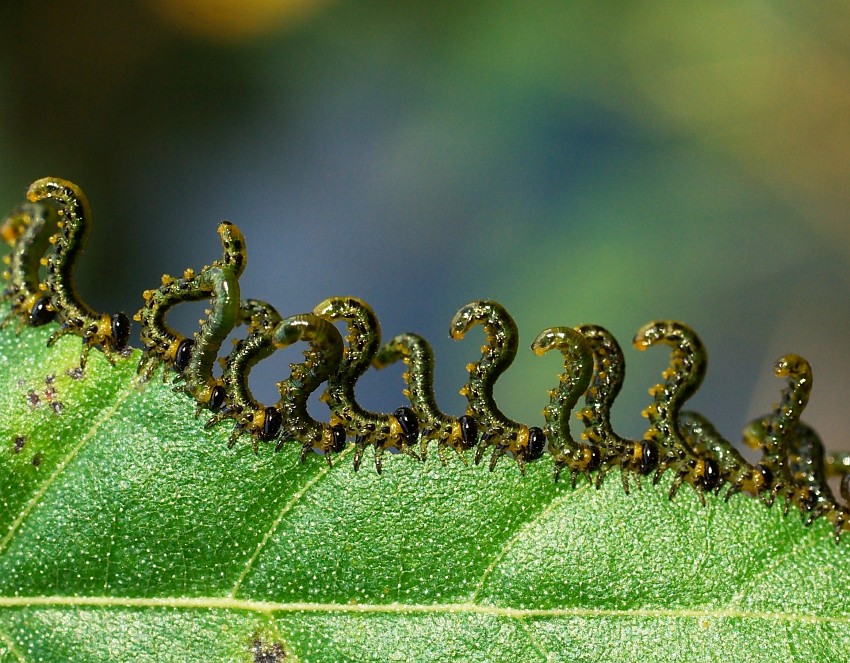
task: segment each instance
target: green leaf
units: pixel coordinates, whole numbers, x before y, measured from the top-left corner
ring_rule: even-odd
[[[110,366],[100,352],[92,352],[84,379],[67,374],[79,361],[80,339],[68,336],[46,350],[50,328],[14,333],[14,321],[0,337],[0,661],[337,661],[344,660],[609,661],[850,661],[850,545],[834,545],[827,522],[804,528],[795,510],[787,517],[740,494],[727,503],[711,496],[704,508],[687,486],[670,502],[665,483],[626,495],[615,473],[599,489],[553,482],[551,460],[530,464],[524,477],[512,462],[500,462],[495,472],[452,458],[444,468],[433,453],[424,466],[405,456],[389,456],[379,477],[368,463],[356,474],[346,453],[331,468],[317,455],[301,464],[294,444],[275,454],[267,444],[255,456],[247,443],[228,450],[228,425],[205,432],[190,400],[157,379],[140,386],[134,372],[139,353]]]

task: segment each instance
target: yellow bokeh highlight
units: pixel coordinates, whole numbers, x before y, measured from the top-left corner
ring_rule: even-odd
[[[330,3],[330,0],[147,0],[149,5],[163,22],[180,31],[220,41],[237,42],[250,38],[283,30],[312,16],[316,11]]]

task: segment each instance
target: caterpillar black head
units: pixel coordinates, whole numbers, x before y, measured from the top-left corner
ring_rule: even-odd
[[[413,444],[417,439],[419,430],[418,419],[413,410],[407,407],[400,407],[392,413],[398,421],[404,436],[407,440],[408,444]]]
[[[28,324],[34,327],[42,326],[54,320],[56,316],[56,310],[51,305],[49,297],[44,296],[36,300],[29,313]],[[129,330],[128,335],[129,338]]]
[[[346,432],[345,427],[340,424],[337,424],[331,427],[332,441],[333,439],[331,450],[335,453],[341,453],[345,447],[346,443]]]
[[[263,441],[269,441],[275,439],[280,432],[283,423],[281,414],[275,407],[269,407],[264,409],[264,416],[261,430],[258,435],[259,439]]]
[[[181,373],[188,367],[191,356],[192,348],[194,347],[195,343],[193,339],[184,338],[179,344],[175,353],[173,367],[179,373]]]
[[[464,449],[470,449],[478,443],[479,427],[477,421],[473,416],[468,415],[464,415],[459,418],[459,423],[460,427],[462,444]]]
[[[120,351],[125,349],[128,345],[131,328],[131,324],[127,315],[123,312],[119,312],[111,315],[110,321],[111,331],[112,347],[116,350]]]
[[[646,476],[658,466],[659,460],[659,454],[657,445],[653,441],[644,440],[640,442],[640,456],[638,465],[640,474]]]
[[[524,454],[524,460],[531,461],[538,459],[542,455],[546,448],[547,444],[547,439],[545,434],[541,428],[537,427],[530,427],[528,431],[528,442]]]

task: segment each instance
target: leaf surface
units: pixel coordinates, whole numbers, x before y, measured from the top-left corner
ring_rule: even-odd
[[[553,482],[550,459],[528,465],[525,477],[506,459],[493,471],[452,458],[444,468],[433,452],[424,466],[405,456],[386,457],[382,476],[374,473],[368,453],[360,472],[353,471],[349,452],[330,467],[317,455],[300,464],[296,444],[276,454],[268,444],[255,456],[247,443],[228,450],[229,425],[205,431],[191,400],[158,379],[141,386],[135,376],[137,353],[111,367],[100,352],[92,352],[84,379],[67,374],[79,361],[80,340],[71,336],[46,349],[50,328],[15,333],[13,322],[0,337],[0,661],[337,661],[341,660],[612,661],[850,661],[850,545],[835,545],[825,521],[804,528],[795,510],[787,517],[740,494],[727,503],[712,496],[704,508],[687,486],[672,503],[666,498],[667,479],[626,496],[615,472],[598,489]]]

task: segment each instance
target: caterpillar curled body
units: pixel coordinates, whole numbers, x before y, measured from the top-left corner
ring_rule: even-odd
[[[226,392],[221,380],[213,377],[213,368],[223,341],[234,328],[240,319],[240,294],[239,281],[233,270],[227,267],[209,266],[192,279],[192,287],[204,293],[210,300],[207,318],[200,321],[200,330],[194,334],[193,342],[189,349],[189,357],[185,368],[178,378],[184,383],[175,389],[189,393],[197,402],[196,414],[204,407],[216,412],[226,404]]]
[[[357,403],[354,393],[355,383],[369,367],[380,345],[380,328],[377,318],[369,305],[355,297],[333,297],[325,300],[315,307],[313,313],[332,322],[341,321],[347,325],[346,345],[337,370],[329,379],[322,399],[331,409],[331,427],[340,425],[355,438],[354,468],[358,469],[367,446],[373,446],[375,454],[375,466],[378,473],[382,472],[382,458],[386,449],[395,448],[418,459],[413,447],[418,436],[418,422],[414,413],[408,408],[401,408],[391,415],[372,412],[365,409]]]
[[[39,270],[42,258],[51,245],[50,238],[58,229],[59,216],[56,206],[47,201],[38,203],[24,202],[8,215],[3,224],[2,235],[10,239],[13,246],[12,254],[4,258],[8,268],[4,275],[8,283],[3,292],[3,298],[10,302],[12,316],[16,316],[31,326],[41,326],[55,319],[56,311],[51,302],[46,283],[42,283],[39,276]],[[4,324],[11,320],[11,316],[3,320]]]
[[[309,347],[304,351],[305,361],[299,364],[291,364],[291,376],[278,384],[280,395],[277,408],[286,424],[284,433],[277,447],[279,451],[286,439],[293,439],[301,443],[301,463],[310,451],[324,455],[330,467],[332,454],[342,452],[346,444],[346,431],[344,426],[338,423],[333,425],[319,422],[309,415],[307,405],[309,395],[337,372],[343,356],[344,348],[342,337],[334,325],[327,320],[311,313],[289,316],[275,328],[273,336],[276,347],[285,347],[301,341],[306,342]]]
[[[473,326],[481,325],[485,333],[485,343],[481,348],[482,355],[480,361],[468,364],[469,380],[459,392],[469,400],[467,414],[475,418],[481,428],[481,437],[475,456],[476,464],[480,462],[486,449],[493,447],[489,465],[492,471],[500,457],[511,452],[522,473],[526,462],[535,460],[543,454],[546,448],[545,433],[538,427],[530,427],[512,420],[502,413],[494,401],[493,392],[494,382],[510,365],[516,356],[518,345],[518,331],[514,320],[500,304],[487,300],[476,300],[462,307],[454,316],[450,325],[450,336],[456,340],[461,340]]]
[[[650,421],[650,426],[643,438],[658,444],[661,453],[654,481],[659,480],[666,469],[671,468],[676,472],[670,489],[670,498],[674,497],[683,482],[689,483],[697,493],[701,503],[705,502],[704,493],[713,491],[719,480],[719,467],[715,458],[699,455],[679,432],[678,417],[682,405],[698,388],[704,377],[707,360],[703,344],[694,331],[685,324],[672,321],[658,321],[647,324],[639,330],[633,340],[633,346],[642,351],[659,343],[672,346],[670,366],[661,374],[665,381],[650,388],[649,392],[655,401],[641,413]]]
[[[52,345],[62,335],[72,333],[82,338],[83,348],[80,359],[80,368],[84,369],[89,350],[96,345],[102,347],[108,360],[113,361],[112,355],[123,351],[127,348],[131,328],[129,319],[124,312],[109,314],[96,312],[78,294],[74,274],[77,261],[84,249],[90,228],[90,209],[88,201],[81,189],[69,181],[57,178],[44,178],[34,182],[27,191],[27,198],[32,204],[53,201],[58,207],[58,232],[50,237],[54,247],[47,260],[47,276],[46,283],[51,305],[55,310],[60,327],[48,340],[48,345]]]
[[[586,427],[581,437],[600,449],[601,457],[596,482],[597,488],[609,470],[616,466],[620,467],[622,484],[626,494],[630,493],[629,476],[633,475],[640,489],[640,476],[645,476],[657,468],[658,460],[658,448],[655,442],[648,440],[631,440],[618,435],[612,428],[610,417],[611,407],[621,389],[625,374],[625,361],[621,347],[610,332],[598,325],[581,325],[575,329],[585,338],[593,358],[593,374],[585,395],[585,406],[576,415]]]
[[[788,461],[791,438],[796,434],[801,415],[808,401],[812,383],[812,372],[808,361],[796,354],[786,354],[774,363],[774,376],[787,380],[779,402],[771,413],[747,423],[742,435],[744,443],[753,448],[760,449],[762,453],[760,464],[772,471],[774,480],[768,504],[772,504],[780,492],[788,496],[793,483]]]
[[[266,407],[255,399],[248,385],[248,378],[253,366],[277,350],[271,335],[281,320],[280,314],[269,303],[259,300],[250,299],[240,302],[239,322],[247,326],[247,337],[236,342],[230,353],[222,361],[223,369],[221,383],[224,393],[224,402],[206,424],[208,428],[226,418],[234,420],[235,424],[228,446],[232,447],[243,433],[250,434],[254,452],[258,453],[258,441],[272,441],[279,435],[282,423],[280,412],[275,407]]]
[[[584,473],[593,484],[591,472],[599,467],[603,455],[597,445],[574,441],[569,425],[570,414],[579,398],[585,393],[590,381],[593,369],[592,355],[584,336],[577,330],[567,327],[552,327],[542,331],[532,343],[531,348],[535,354],[542,355],[552,350],[559,350],[564,358],[564,371],[561,375],[558,386],[550,391],[550,403],[543,410],[546,423],[544,428],[549,450],[554,459],[555,481],[564,467],[570,470],[573,488],[578,474]]]
[[[430,345],[423,337],[410,333],[405,333],[396,336],[380,348],[372,362],[376,368],[382,368],[402,359],[408,368],[403,375],[406,385],[404,395],[408,398],[419,421],[420,433],[420,455],[423,461],[427,458],[428,443],[436,439],[438,454],[442,464],[446,465],[446,450],[451,448],[466,462],[464,452],[475,446],[478,441],[478,425],[474,417],[466,414],[458,418],[444,414],[437,405],[434,393],[434,356]]]
[[[715,490],[719,491],[724,484],[729,484],[725,497],[726,502],[735,494],[742,491],[754,497],[769,495],[773,484],[773,472],[763,464],[751,465],[733,445],[721,435],[709,421],[697,412],[680,412],[678,419],[679,432],[698,454],[714,458],[718,464],[720,477]]]
[[[194,342],[172,328],[166,323],[166,315],[174,307],[184,302],[199,301],[210,298],[210,291],[200,287],[194,270],[188,268],[180,279],[163,274],[161,287],[143,291],[144,305],[133,317],[141,324],[141,337],[143,344],[143,354],[138,366],[138,372],[147,380],[160,363],[170,364],[179,374],[187,367]],[[247,263],[244,237],[238,227],[230,222],[225,221],[219,224],[218,231],[222,246],[222,258],[214,262],[212,267],[229,269],[237,279],[241,277]],[[168,375],[164,371],[163,380]]]
[[[824,516],[833,526],[834,536],[838,542],[843,531],[850,528],[849,512],[846,507],[839,505],[827,482],[824,447],[819,437],[812,428],[799,422],[787,439],[787,465],[792,484],[786,492],[786,514],[790,503],[795,504],[800,511],[806,526],[810,525],[819,517]]]
[[[544,411],[545,430],[514,422],[501,412],[492,395],[495,382],[515,358],[518,346],[517,326],[502,306],[482,299],[463,307],[453,318],[449,335],[460,340],[473,326],[482,325],[486,339],[479,360],[468,365],[469,379],[462,392],[469,400],[465,416],[449,417],[437,407],[433,385],[434,357],[429,343],[415,334],[400,334],[381,348],[379,323],[368,305],[354,298],[330,298],[310,313],[282,318],[269,303],[240,298],[239,279],[246,267],[245,239],[235,226],[225,221],[219,227],[223,256],[200,271],[187,270],[180,278],[165,277],[161,286],[147,292],[140,313],[144,354],[138,370],[146,377],[163,362],[177,370],[178,387],[214,413],[207,426],[229,419],[235,422],[229,445],[247,433],[256,452],[260,441],[277,441],[276,450],[293,440],[300,445],[302,463],[310,450],[330,457],[342,451],[348,434],[355,440],[354,466],[358,468],[367,447],[373,447],[378,473],[386,450],[395,448],[417,459],[434,440],[443,464],[451,448],[462,457],[474,447],[476,464],[490,448],[490,471],[504,454],[511,454],[523,472],[525,463],[550,453],[556,475],[568,467],[573,479],[585,473],[598,487],[608,472],[619,466],[624,489],[653,473],[656,481],[672,468],[671,499],[683,483],[689,483],[704,503],[705,494],[727,488],[725,499],[740,492],[770,504],[783,499],[785,513],[795,507],[807,526],[820,519],[830,523],[836,543],[850,527],[850,453],[825,454],[818,434],[799,420],[810,394],[812,376],[809,363],[797,355],[785,355],[775,365],[775,374],[786,381],[779,405],[745,429],[744,441],[761,450],[760,463],[752,465],[702,416],[680,410],[702,381],[706,365],[705,351],[697,335],[687,326],[670,321],[650,322],[633,340],[639,350],[661,344],[672,346],[671,361],[660,383],[650,390],[654,402],[644,411],[650,426],[641,440],[626,439],[613,432],[609,412],[624,380],[625,365],[620,347],[609,333],[596,325],[550,328],[541,333],[531,347],[539,355],[556,348],[563,354],[565,370]],[[73,183],[48,177],[31,184],[25,201],[0,224],[0,237],[12,246],[2,296],[10,312],[0,325],[14,318],[31,327],[58,321],[48,343],[67,333],[82,338],[81,368],[92,347],[100,347],[111,362],[128,348],[130,324],[124,313],[99,313],[86,304],[75,287],[75,269],[89,232],[90,210],[86,196]],[[390,414],[366,411],[355,401],[355,383],[371,364],[378,367],[401,360],[407,364],[405,395],[411,404]],[[281,347],[306,342],[305,361],[292,365],[291,377],[278,383],[281,398],[271,407],[255,401],[247,382],[254,365]],[[166,325],[167,313],[181,302],[209,300],[209,309],[196,334],[186,338]],[[307,397],[325,381],[329,384],[322,397],[332,409],[329,423],[314,421],[306,410]],[[239,324],[248,332],[223,362],[224,372],[218,380],[212,370],[224,339]],[[579,441],[571,438],[567,417],[584,391],[584,407],[577,413],[585,428]],[[837,501],[826,481],[840,476],[842,502]],[[347,325],[345,342],[333,322]]]

